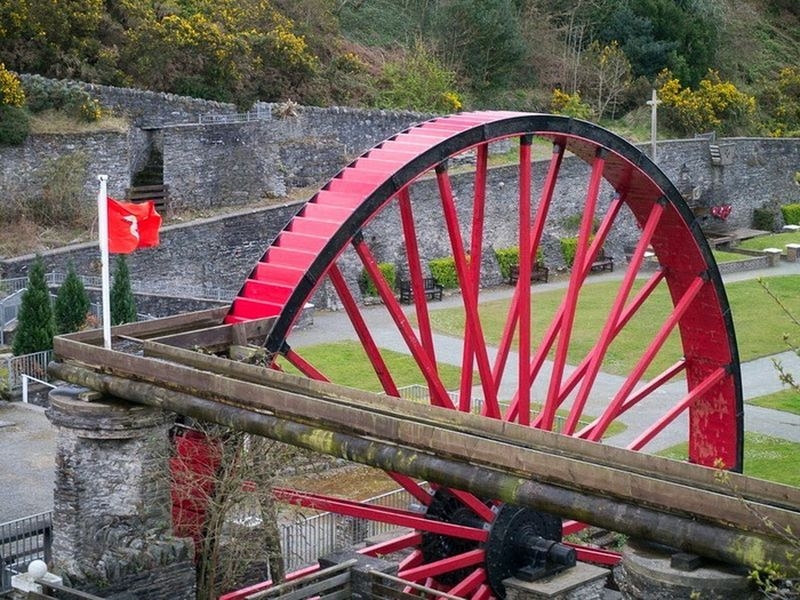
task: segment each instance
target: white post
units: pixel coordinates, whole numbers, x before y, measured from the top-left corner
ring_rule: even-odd
[[[100,188],[98,194],[98,219],[99,243],[101,254],[102,298],[102,319],[104,346],[107,350],[111,348],[111,328],[110,305],[110,277],[108,231],[107,181],[108,175],[99,175]]]
[[[22,376],[22,397],[23,403],[28,403],[28,377],[25,373]]]
[[[651,107],[651,158],[654,163],[657,159],[657,107],[662,101],[658,99],[656,90],[652,89],[651,99],[645,103]]]

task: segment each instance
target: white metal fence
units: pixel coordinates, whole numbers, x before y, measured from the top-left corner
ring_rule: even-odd
[[[16,392],[21,390],[26,376],[45,382],[49,381],[47,373],[47,366],[54,356],[52,350],[49,350],[25,355],[8,357],[0,360],[0,380],[5,381],[7,389],[11,392]]]

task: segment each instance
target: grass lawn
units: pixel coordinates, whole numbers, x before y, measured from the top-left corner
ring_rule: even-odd
[[[784,334],[792,330],[793,324],[772,300],[756,280],[746,280],[729,284],[726,288],[733,316],[741,360],[745,361],[783,351],[786,347],[783,341]],[[671,306],[666,287],[660,286],[631,320],[610,347],[603,365],[604,372],[623,375],[630,373],[648,342],[653,339]],[[619,282],[588,283],[582,290],[576,320],[570,340],[569,363],[576,364],[593,346],[597,340],[619,287]],[[562,300],[563,290],[552,290],[535,293],[532,298],[532,327],[535,346],[540,340]],[[504,299],[482,303],[480,309],[484,337],[491,344],[499,343],[510,300]],[[764,279],[770,289],[791,308],[797,307],[800,314],[800,276],[783,276]],[[464,334],[464,313],[460,308],[431,310],[432,325],[437,331],[459,336]],[[646,375],[653,376],[674,362],[675,358],[682,355],[678,334],[674,331]]]
[[[378,378],[371,367],[361,344],[355,341],[342,341],[304,347],[298,351],[301,356],[320,370],[327,377],[335,383],[367,391],[378,392],[382,391]],[[381,353],[397,386],[401,387],[417,384],[424,384],[425,380],[416,364],[409,355],[382,349]],[[457,389],[459,385],[460,369],[452,365],[438,364],[440,377],[447,389]],[[281,360],[281,364],[288,373],[298,373],[295,369],[284,360]]]
[[[745,260],[751,257],[741,254],[733,252],[728,252],[720,250],[712,250],[712,253],[717,263],[737,262],[738,261]]]
[[[785,245],[791,243],[800,243],[800,232],[796,231],[794,232],[786,232],[757,237],[739,242],[738,247],[744,249],[756,251],[760,251],[766,248],[777,248],[784,250]]]
[[[747,403],[760,407],[773,409],[800,415],[800,391],[790,388],[771,394],[758,397],[747,401]]]
[[[797,457],[800,456],[800,444],[756,433],[745,433],[744,458],[744,474],[749,476],[793,486],[800,487],[800,471],[796,466]],[[679,460],[683,460],[687,455],[687,444],[683,443],[672,447],[658,453],[659,455]]]

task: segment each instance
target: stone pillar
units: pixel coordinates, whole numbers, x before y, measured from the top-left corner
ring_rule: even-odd
[[[616,582],[624,600],[672,600],[676,598],[703,598],[733,600],[755,600],[761,596],[750,584],[746,569],[705,560],[687,555],[661,545],[638,540],[630,540],[622,551],[623,559],[614,572]]]
[[[778,248],[765,248],[763,251],[767,258],[767,263],[769,267],[775,267],[779,264],[780,258],[782,251]]]
[[[796,243],[792,243],[785,246],[786,250],[787,262],[797,262],[800,254],[800,244]]]
[[[53,521],[53,569],[70,586],[110,598],[179,599],[195,598],[195,579],[192,541],[172,537],[170,489],[168,462],[170,451],[168,432],[173,416],[166,412],[98,394],[79,387],[68,386],[51,390],[48,416],[57,429],[56,480]]]

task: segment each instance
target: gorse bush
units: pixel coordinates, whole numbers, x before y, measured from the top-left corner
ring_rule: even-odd
[[[590,119],[593,114],[592,108],[586,103],[582,101],[579,92],[571,94],[556,88],[552,93],[550,108],[554,113],[581,119]]]
[[[754,113],[756,105],[754,97],[739,91],[733,83],[722,80],[716,71],[710,70],[705,78],[701,80],[697,90],[683,87],[680,81],[668,71],[663,71],[659,76],[659,96],[663,104],[663,113],[668,126],[680,134],[689,134],[703,131],[718,130],[724,133],[733,133],[746,126]]]
[[[0,106],[9,106],[22,107],[25,103],[25,94],[20,79],[13,73],[7,70],[2,62],[0,62]]]

